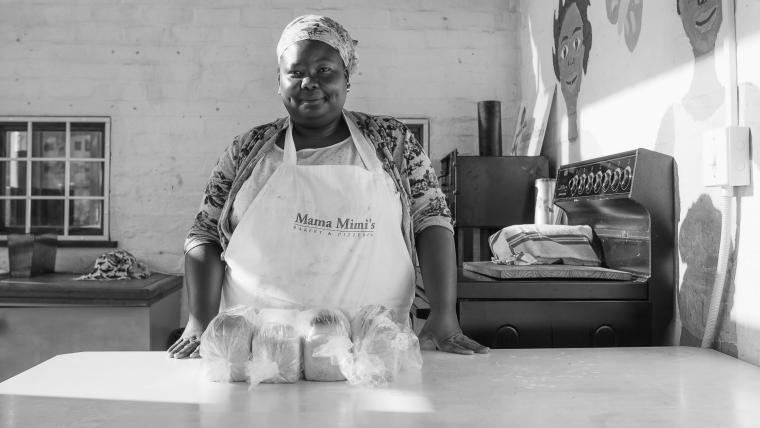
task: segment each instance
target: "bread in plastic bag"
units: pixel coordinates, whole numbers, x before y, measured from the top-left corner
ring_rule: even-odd
[[[313,355],[322,356],[329,356],[340,368],[347,381],[354,385],[362,385],[381,386],[393,381],[401,371],[421,369],[422,361],[418,339],[409,327],[396,322],[395,311],[380,305],[371,305],[363,307],[351,320],[353,343],[340,338],[334,338],[316,349]]]
[[[257,335],[252,338],[252,358],[248,365],[248,374],[251,385],[255,385],[259,383],[296,383],[302,376],[302,352],[301,339],[295,327],[287,323],[275,322],[264,322]]]
[[[246,367],[251,355],[251,341],[261,323],[253,307],[238,305],[221,312],[210,322],[200,339],[200,347],[199,351],[203,375],[209,380],[217,382],[239,382],[247,380]]]
[[[340,369],[338,361],[328,356],[314,355],[314,351],[332,340],[341,339],[350,342],[350,323],[345,314],[339,309],[330,309],[324,308],[303,311],[299,316],[299,325],[303,338],[303,356],[304,378],[310,381],[344,381],[345,377]]]

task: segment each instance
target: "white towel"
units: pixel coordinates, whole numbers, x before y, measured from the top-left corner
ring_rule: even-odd
[[[508,226],[489,237],[489,245],[494,256],[492,260],[495,263],[512,265],[559,264],[587,266],[600,266],[601,262],[592,245],[593,235],[591,227],[584,225],[577,226],[524,224]]]

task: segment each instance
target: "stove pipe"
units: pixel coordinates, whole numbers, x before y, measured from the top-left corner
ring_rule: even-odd
[[[501,105],[500,101],[494,100],[478,101],[478,130],[479,152],[479,156],[502,156],[502,150],[501,115]]]

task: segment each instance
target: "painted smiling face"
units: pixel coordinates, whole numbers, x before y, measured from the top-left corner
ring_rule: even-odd
[[[695,58],[710,52],[714,49],[718,31],[719,31],[722,21],[722,5],[721,0],[677,0],[677,8],[680,15],[685,32],[692,46]]]
[[[574,106],[577,102],[577,98],[581,83],[583,72],[583,65],[585,50],[583,27],[583,23],[580,12],[576,4],[571,4],[566,13],[560,29],[558,44],[556,54],[557,58],[559,79],[563,95],[567,104]]]

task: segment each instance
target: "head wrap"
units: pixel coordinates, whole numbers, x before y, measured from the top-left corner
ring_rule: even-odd
[[[355,47],[358,42],[352,39],[346,29],[338,23],[330,18],[318,15],[304,15],[296,18],[287,25],[284,30],[277,45],[276,51],[278,59],[287,48],[298,41],[305,40],[315,40],[323,42],[337,50],[340,55],[350,75],[357,69],[357,60]]]

